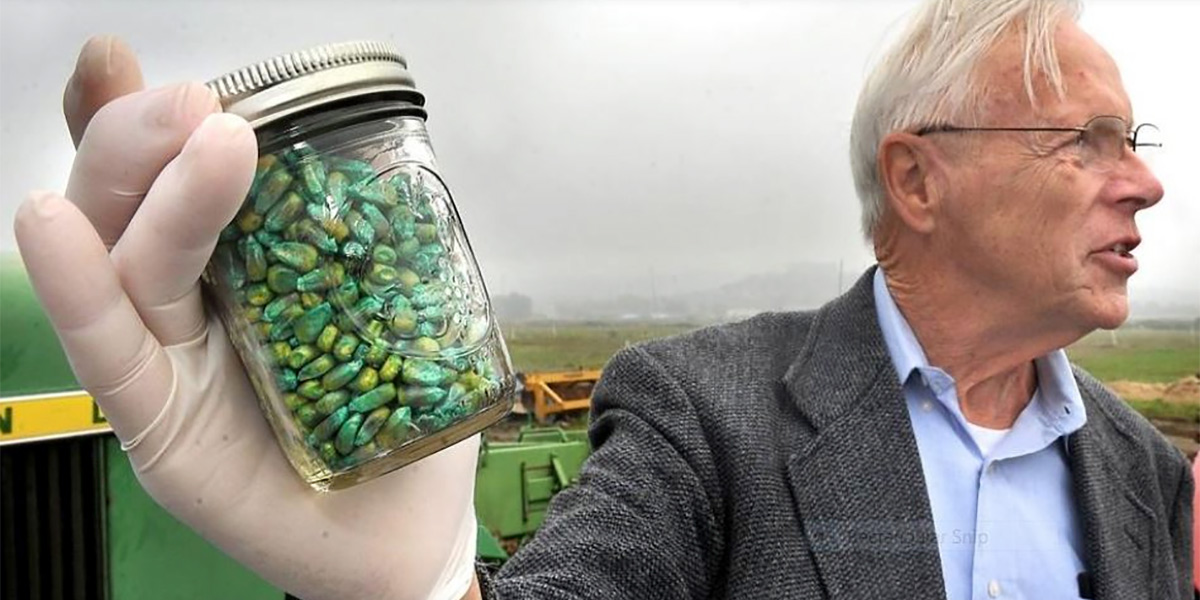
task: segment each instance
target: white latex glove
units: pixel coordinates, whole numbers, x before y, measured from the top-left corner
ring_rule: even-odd
[[[250,184],[257,153],[254,133],[243,119],[220,113],[214,94],[195,82],[143,92],[139,65],[128,47],[113,38],[94,38],[85,46],[64,97],[64,111],[78,148],[66,194],[34,192],[18,211],[15,229],[20,250],[35,289],[56,330],[80,383],[95,397],[126,450],[143,486],[162,506],[227,553],[278,586],[305,599],[460,598],[472,583],[475,533],[472,500],[478,436],[399,471],[343,491],[321,494],[308,487],[288,464],[259,408],[250,384],[220,322],[203,308],[198,280],[223,226],[233,218]]]

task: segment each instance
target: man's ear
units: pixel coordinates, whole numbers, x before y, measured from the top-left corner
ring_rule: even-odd
[[[877,167],[879,169],[887,203],[897,219],[910,229],[920,233],[931,233],[934,227],[941,197],[941,186],[937,185],[932,144],[923,138],[906,132],[895,132],[886,136],[880,144]]]

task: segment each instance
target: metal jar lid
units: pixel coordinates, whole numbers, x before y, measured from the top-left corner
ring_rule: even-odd
[[[221,76],[205,84],[217,94],[224,110],[243,117],[255,128],[322,105],[367,95],[387,95],[409,104],[423,114],[424,97],[416,89],[405,60],[391,44],[371,41],[357,41],[323,45],[297,52],[285,54],[244,67]]]

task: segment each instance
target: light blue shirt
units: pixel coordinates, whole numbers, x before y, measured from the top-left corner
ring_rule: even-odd
[[[930,365],[918,340],[896,305],[886,285],[882,268],[874,275],[874,291],[879,323],[906,400],[919,452],[938,539],[941,564],[948,600],[1026,599],[1030,600],[1078,598],[1078,574],[1084,571],[1082,538],[1065,445],[1066,435],[1082,427],[1086,420],[1082,399],[1064,352],[1060,349],[1036,359],[1037,390],[1008,433],[986,453],[981,451],[960,409],[955,382],[943,369]]]

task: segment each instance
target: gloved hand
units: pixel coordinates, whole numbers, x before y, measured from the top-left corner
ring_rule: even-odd
[[[461,598],[473,580],[475,528],[472,500],[478,436],[399,471],[340,492],[316,493],[292,470],[260,411],[250,384],[220,322],[203,308],[198,280],[223,226],[233,218],[248,188],[256,160],[256,138],[245,120],[221,113],[214,94],[195,82],[145,91],[135,56],[121,41],[102,36],[86,43],[64,96],[64,110],[77,150],[65,198],[53,192],[33,192],[18,210],[15,228],[20,250],[35,289],[50,318],[79,381],[95,397],[125,448],[143,486],[161,505],[220,548],[273,583],[304,599]]]

